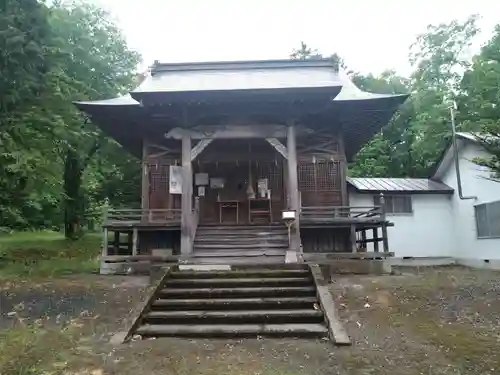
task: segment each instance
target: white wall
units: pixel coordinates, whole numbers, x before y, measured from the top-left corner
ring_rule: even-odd
[[[460,200],[457,189],[456,172],[453,164],[449,165],[442,177],[443,182],[456,190],[452,200],[452,204],[456,241],[456,250],[454,255],[456,258],[469,259],[491,260],[500,259],[500,239],[477,239],[474,205],[493,201],[500,200],[500,183],[494,182],[484,178],[490,176],[489,171],[485,168],[479,166],[471,161],[477,157],[488,157],[487,153],[477,144],[470,142],[466,142],[459,153],[460,166],[463,194],[465,196],[477,196],[477,200]]]
[[[448,194],[412,194],[412,200],[413,214],[388,215],[388,220],[394,223],[394,227],[388,228],[389,250],[395,253],[395,257],[448,257],[453,256],[454,244],[453,230],[452,197]],[[373,194],[350,193],[350,206],[373,206]],[[368,244],[368,251],[373,251],[373,244]],[[367,237],[372,238],[370,230]]]

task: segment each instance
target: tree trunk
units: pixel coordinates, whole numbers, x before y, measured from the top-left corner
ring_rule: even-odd
[[[64,162],[64,211],[65,233],[65,237],[69,239],[77,239],[82,233],[81,224],[84,211],[84,204],[81,189],[83,170],[79,156],[75,151],[68,149],[66,152],[66,156]]]

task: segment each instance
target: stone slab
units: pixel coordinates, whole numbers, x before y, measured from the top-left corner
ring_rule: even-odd
[[[332,296],[329,291],[328,286],[328,282],[324,279],[321,271],[319,265],[311,265],[311,272],[315,281],[317,290],[317,296],[323,311],[325,315],[325,319],[328,327],[330,339],[337,345],[351,345],[351,341],[338,316],[337,311]]]

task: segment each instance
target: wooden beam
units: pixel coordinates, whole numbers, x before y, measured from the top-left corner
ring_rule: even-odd
[[[266,138],[266,141],[278,152],[287,160],[288,160],[288,151],[286,147],[276,138]]]
[[[349,252],[344,252],[340,253],[304,253],[303,257],[305,261],[308,261],[321,263],[322,259],[324,261],[338,259],[372,259],[392,257],[394,256],[394,252],[381,253],[383,252],[374,253],[376,252],[359,252],[355,253]]]
[[[234,124],[227,125],[200,125],[189,129],[181,128],[174,128],[164,135],[166,139],[182,139],[183,134],[189,134],[192,140],[199,140],[208,138],[219,139],[240,139],[263,138],[285,138],[287,135],[287,129],[285,125],[267,124],[269,125],[257,124],[242,125]],[[304,127],[298,127],[299,131],[295,131],[305,134],[309,134],[311,130]]]
[[[188,133],[184,133],[182,139],[182,185],[181,210],[182,208],[181,217],[181,254],[184,256],[188,256],[192,250],[192,240],[191,236],[192,232],[191,228],[192,220],[191,221],[192,213],[192,196],[193,192],[192,179],[191,146],[191,139]]]
[[[199,154],[213,141],[213,138],[205,138],[203,139],[202,139],[192,148],[191,153],[191,161],[194,161]]]
[[[149,193],[150,187],[148,158],[149,146],[146,140],[143,138],[142,159],[142,172],[141,195],[141,209],[149,209]]]

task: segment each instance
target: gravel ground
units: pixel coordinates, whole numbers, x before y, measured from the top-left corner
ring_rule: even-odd
[[[7,314],[15,309],[27,321],[42,319],[46,325],[56,327],[68,320],[79,319],[82,333],[71,349],[64,352],[64,359],[47,365],[57,373],[98,375],[115,374],[127,375],[138,374],[270,374],[429,374],[500,374],[500,354],[497,349],[500,338],[500,273],[459,268],[433,268],[416,273],[405,269],[400,276],[369,277],[345,276],[336,278],[331,287],[341,318],[354,342],[352,347],[335,347],[326,341],[257,339],[253,340],[201,340],[165,339],[138,341],[114,347],[108,342],[112,333],[123,329],[134,309],[145,295],[144,280],[139,279],[91,276],[81,279],[67,279],[31,284],[0,284],[0,328],[12,324],[12,317]]]

